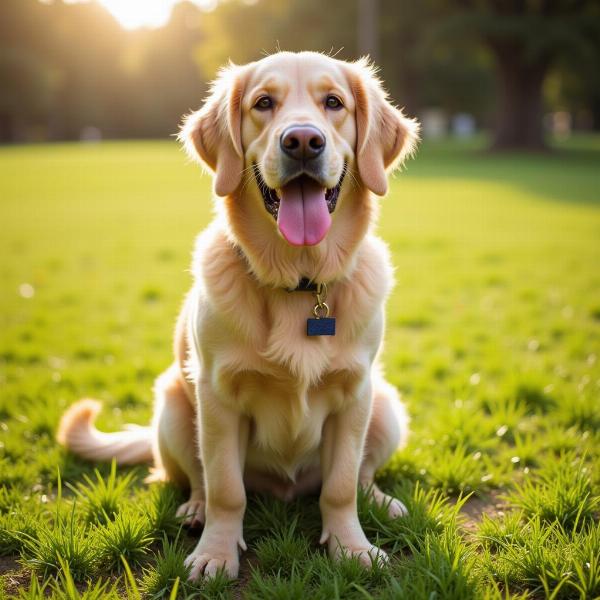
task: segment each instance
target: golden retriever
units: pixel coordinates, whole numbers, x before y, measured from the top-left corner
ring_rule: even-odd
[[[374,485],[374,473],[408,436],[408,420],[395,388],[385,381],[377,361],[384,329],[384,304],[393,280],[387,247],[372,231],[378,210],[373,193],[382,197],[387,191],[387,174],[414,150],[419,126],[391,104],[367,60],[350,63],[312,52],[281,52],[243,66],[231,65],[220,72],[203,107],[186,118],[179,137],[188,151],[214,173],[216,219],[198,238],[193,261],[194,283],[175,327],[175,363],[158,378],[155,388],[155,411],[152,427],[102,434],[93,425],[100,403],[85,399],[75,404],[62,416],[58,441],[85,458],[129,464],[153,460],[156,477],[174,481],[190,490],[189,500],[177,511],[188,525],[204,524],[200,540],[186,561],[192,579],[213,575],[222,568],[233,578],[239,570],[238,548],[246,549],[242,534],[247,489],[270,492],[283,499],[320,490],[322,536],[331,556],[354,555],[365,565],[386,555],[367,540],[357,517],[357,485],[364,486],[395,518],[404,514],[406,507]]]

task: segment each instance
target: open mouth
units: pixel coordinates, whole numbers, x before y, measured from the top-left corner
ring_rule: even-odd
[[[347,166],[345,164],[341,176],[336,186],[330,189],[324,187],[309,175],[303,174],[286,183],[281,189],[277,190],[267,187],[256,163],[253,167],[258,186],[261,192],[266,210],[270,213],[277,222],[280,231],[284,238],[292,245],[297,246],[314,245],[319,243],[325,236],[331,225],[331,215],[336,207]]]

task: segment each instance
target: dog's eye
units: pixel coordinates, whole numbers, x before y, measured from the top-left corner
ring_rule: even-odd
[[[333,110],[340,110],[344,106],[340,98],[331,94],[326,97],[325,104],[326,108]]]
[[[260,96],[255,103],[254,108],[258,110],[264,111],[269,110],[273,108],[273,99],[269,96]]]

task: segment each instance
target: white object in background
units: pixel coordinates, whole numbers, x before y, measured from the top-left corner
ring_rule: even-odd
[[[435,108],[429,108],[423,110],[420,115],[420,119],[422,128],[422,133],[424,138],[441,138],[448,134],[448,119],[443,110]]]
[[[552,112],[551,125],[552,132],[556,137],[563,138],[569,138],[572,132],[572,118],[570,113],[565,111],[558,111],[553,113]]]
[[[462,138],[468,138],[473,136],[476,132],[476,126],[474,117],[468,113],[460,113],[453,116],[451,123],[452,132],[455,137]]]
[[[101,130],[97,127],[93,126],[86,126],[81,129],[80,134],[80,141],[90,143],[94,143],[102,141],[102,134]]]

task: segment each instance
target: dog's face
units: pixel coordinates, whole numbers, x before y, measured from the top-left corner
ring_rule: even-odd
[[[312,246],[321,242],[329,231],[338,205],[357,183],[382,196],[387,190],[386,170],[393,167],[411,151],[416,140],[417,125],[390,104],[371,68],[363,61],[348,63],[312,52],[294,53],[282,52],[242,67],[230,67],[222,72],[203,108],[186,119],[181,136],[189,150],[195,150],[206,165],[216,173],[215,192],[222,196],[240,193],[255,194],[261,201],[264,218],[268,219],[291,246]]]
[[[242,143],[246,165],[251,166],[267,210],[277,222],[279,230],[285,239],[294,246],[315,245],[323,239],[330,227],[348,164],[352,167],[356,137],[354,100],[348,81],[339,65],[318,54],[292,55],[282,53],[271,57],[257,64],[248,78],[242,104]]]

